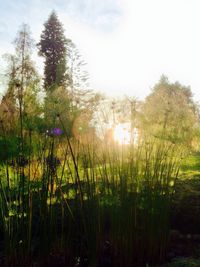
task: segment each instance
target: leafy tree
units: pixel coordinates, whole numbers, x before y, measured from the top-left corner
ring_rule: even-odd
[[[6,129],[9,129],[9,123],[12,128],[15,128],[19,114],[22,119],[23,127],[30,126],[31,127],[32,122],[36,120],[36,118],[40,116],[41,110],[39,101],[38,96],[40,89],[40,78],[37,72],[31,57],[33,45],[33,40],[31,37],[29,26],[25,24],[23,24],[18,32],[14,42],[15,48],[15,55],[9,54],[4,55],[4,57],[7,61],[7,69],[6,73],[7,81],[7,90],[2,100],[1,105],[1,110],[6,111],[1,113],[1,119],[3,119],[6,124]],[[14,117],[15,119],[15,125],[14,122]]]
[[[41,35],[40,43],[39,41],[38,45],[39,51],[39,55],[45,57],[44,80],[44,86],[47,92],[49,89],[50,91],[57,87],[57,86],[61,86],[65,85],[66,79],[66,54],[67,50],[66,46],[68,41],[65,36],[63,28],[54,10],[50,15],[47,21],[44,25],[44,29]]]
[[[5,157],[0,157],[5,160],[25,155],[28,152],[26,138],[27,129],[35,129],[37,124],[36,121],[40,119],[41,111],[38,96],[40,88],[40,80],[31,57],[33,45],[33,41],[31,37],[29,26],[25,24],[22,24],[14,42],[15,48],[15,55],[5,55],[8,64],[6,73],[7,79],[7,90],[1,101],[0,108],[0,117],[1,121],[0,134],[0,149],[5,155]]]
[[[171,83],[168,80],[166,76],[162,76],[160,80],[153,89],[151,94],[147,97],[142,109],[143,117],[143,128],[148,132],[155,137],[160,138],[166,139],[174,143],[185,143],[190,144],[193,138],[193,135],[196,123],[196,108],[195,104],[192,99],[192,94],[190,88],[182,85],[179,82]]]
[[[40,78],[35,67],[34,63],[31,58],[32,50],[34,46],[34,42],[31,36],[30,30],[28,25],[22,25],[22,26],[15,40],[16,50],[17,59],[19,63],[19,78],[20,83],[21,95],[18,96],[20,105],[20,97],[22,102],[22,107],[24,127],[28,128],[37,129],[37,124],[40,119],[41,111],[41,105],[39,101],[40,83]]]
[[[86,65],[85,61],[83,59],[74,43],[70,40],[69,41],[67,45],[67,87],[68,87],[71,98],[74,103],[80,102],[80,100],[84,100],[83,96],[89,93],[89,75],[85,67]]]
[[[17,63],[16,56],[7,54],[3,56],[5,60],[6,60],[8,65],[7,67],[6,74],[3,76],[6,78],[7,82],[7,89],[5,93],[2,98],[0,105],[0,119],[2,122],[2,127],[4,122],[5,128],[8,132],[12,132],[15,128],[17,119],[16,119],[18,112],[16,106],[16,78],[17,66],[16,68]],[[2,128],[1,130],[1,135],[2,133]]]
[[[45,106],[44,104],[45,110],[45,120],[46,128],[47,130],[51,130],[56,127],[60,127],[62,126],[60,121],[59,118],[62,120],[62,124],[65,125],[65,130],[67,129],[69,136],[71,133],[71,127],[73,119],[73,115],[70,111],[70,105],[69,98],[67,90],[61,86],[56,88],[55,88],[53,92],[51,92],[47,93],[45,100]]]
[[[91,119],[92,119],[94,112],[97,108],[98,104],[102,97],[100,94],[94,92],[89,86],[89,75],[86,69],[86,63],[83,59],[76,46],[70,39],[67,44],[67,85],[68,93],[70,101],[70,107],[73,114],[74,114],[76,122],[81,120],[80,118],[84,117],[85,125],[89,125]]]

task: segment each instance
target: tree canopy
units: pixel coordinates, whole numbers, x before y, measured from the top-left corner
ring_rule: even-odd
[[[187,142],[191,141],[192,137],[192,133],[194,129],[196,121],[196,107],[194,101],[193,103],[192,94],[190,88],[182,85],[179,82],[171,83],[168,80],[166,76],[162,76],[160,80],[153,89],[151,94],[147,97],[145,102],[143,106],[143,125],[144,129],[156,137],[161,138],[167,139],[173,142]]]
[[[18,32],[14,41],[15,49],[15,54],[7,54],[3,56],[7,62],[7,69],[5,75],[7,79],[7,89],[5,94],[2,99],[0,110],[5,111],[1,113],[1,117],[6,125],[6,129],[12,129],[18,121],[16,120],[19,116],[19,109],[24,115],[27,114],[23,120],[25,124],[29,121],[29,127],[31,120],[31,124],[35,121],[36,117],[40,115],[40,110],[39,106],[38,95],[40,88],[40,78],[35,67],[35,65],[31,58],[32,51],[34,44],[28,24],[22,24]]]

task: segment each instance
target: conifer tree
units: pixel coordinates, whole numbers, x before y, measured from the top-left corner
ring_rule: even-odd
[[[66,38],[64,34],[64,30],[54,10],[50,15],[47,21],[44,25],[44,29],[41,35],[41,38],[38,44],[39,50],[39,55],[45,57],[44,78],[44,86],[47,92],[49,91],[53,91],[57,86],[61,86],[65,85],[66,77],[66,56],[67,48],[66,48],[68,40]]]

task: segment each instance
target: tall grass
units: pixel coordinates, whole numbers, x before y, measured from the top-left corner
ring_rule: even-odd
[[[41,135],[31,132],[23,131],[20,138],[23,138],[23,146],[27,145],[27,151],[2,163],[0,171],[0,233],[2,237],[3,249],[3,266],[32,266],[35,261],[40,266],[57,266],[53,259],[62,260],[64,266],[115,266],[119,267],[140,266],[154,266],[164,260],[166,255],[169,235],[169,207],[175,181],[178,174],[180,156],[182,152],[182,148],[170,142],[153,138],[141,136],[137,144],[133,143],[129,145],[110,144],[98,139],[88,140],[88,144],[83,144],[78,140],[69,139],[60,119],[60,126],[63,131],[63,135],[45,134]]]

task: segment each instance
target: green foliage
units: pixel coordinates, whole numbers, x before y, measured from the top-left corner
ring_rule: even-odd
[[[196,125],[196,108],[194,103],[192,99],[191,88],[183,86],[177,82],[175,83],[170,83],[166,77],[162,76],[159,82],[155,86],[151,94],[147,97],[142,109],[143,113],[143,123],[142,127],[152,135],[158,138],[162,138],[170,141],[176,143],[183,143],[189,145],[191,145],[194,136],[194,132]]]
[[[24,107],[23,109],[24,115],[23,119],[24,123],[24,128],[27,129],[37,130],[39,125],[41,124],[43,108],[42,107],[43,104],[39,99],[40,88],[39,83],[40,82],[39,77],[37,81],[36,79],[33,84],[31,84],[27,87],[23,97]]]
[[[44,86],[47,91],[49,90],[52,91],[55,87],[64,85],[66,80],[66,51],[67,53],[66,45],[68,41],[64,35],[64,31],[62,26],[58,19],[57,14],[53,11],[44,25],[44,29],[41,35],[41,39],[38,44],[39,50],[39,55],[43,56],[45,59],[44,82]]]
[[[6,160],[14,158],[18,155],[19,145],[19,141],[17,137],[15,136],[10,137],[9,135],[9,138],[4,138],[0,137],[0,161],[2,162],[6,162]]]
[[[71,40],[68,40],[67,47],[67,77],[68,75],[67,85],[72,91],[72,93],[79,89],[79,90],[82,89],[82,90],[87,89],[89,84],[88,83],[89,75],[86,70],[85,68],[86,64],[83,59],[75,45]]]
[[[21,116],[24,128],[29,129],[37,129],[37,123],[40,119],[41,115],[41,101],[39,101],[40,85],[40,78],[37,72],[34,64],[31,59],[31,55],[33,46],[33,42],[28,25],[23,24],[20,29],[15,39],[15,55],[10,55],[8,54],[4,57],[7,61],[8,66],[6,75],[8,80],[7,84],[8,86],[7,90],[3,98],[0,106],[1,114],[1,118],[3,121],[5,130],[8,133],[12,131],[13,133],[15,128],[19,128],[19,117]]]
[[[5,163],[10,160],[16,160],[19,156],[19,150],[20,142],[20,138],[14,135],[9,135],[5,137],[0,136],[0,159],[1,163]],[[30,149],[26,142],[24,145],[24,155],[27,155],[30,151]]]
[[[191,154],[182,159],[180,171],[180,175],[181,179],[191,179],[196,177],[197,179],[200,175],[200,164],[199,166],[200,158],[200,154],[198,153],[191,153]]]
[[[70,103],[68,93],[65,88],[61,87],[57,87],[53,92],[48,92],[46,98],[45,97],[44,110],[44,117],[45,121],[46,129],[51,129],[57,127],[59,127],[60,124],[59,117],[62,117],[63,121],[64,124],[68,132],[68,134],[71,134],[72,123],[74,118],[75,114],[72,113],[70,107]]]

